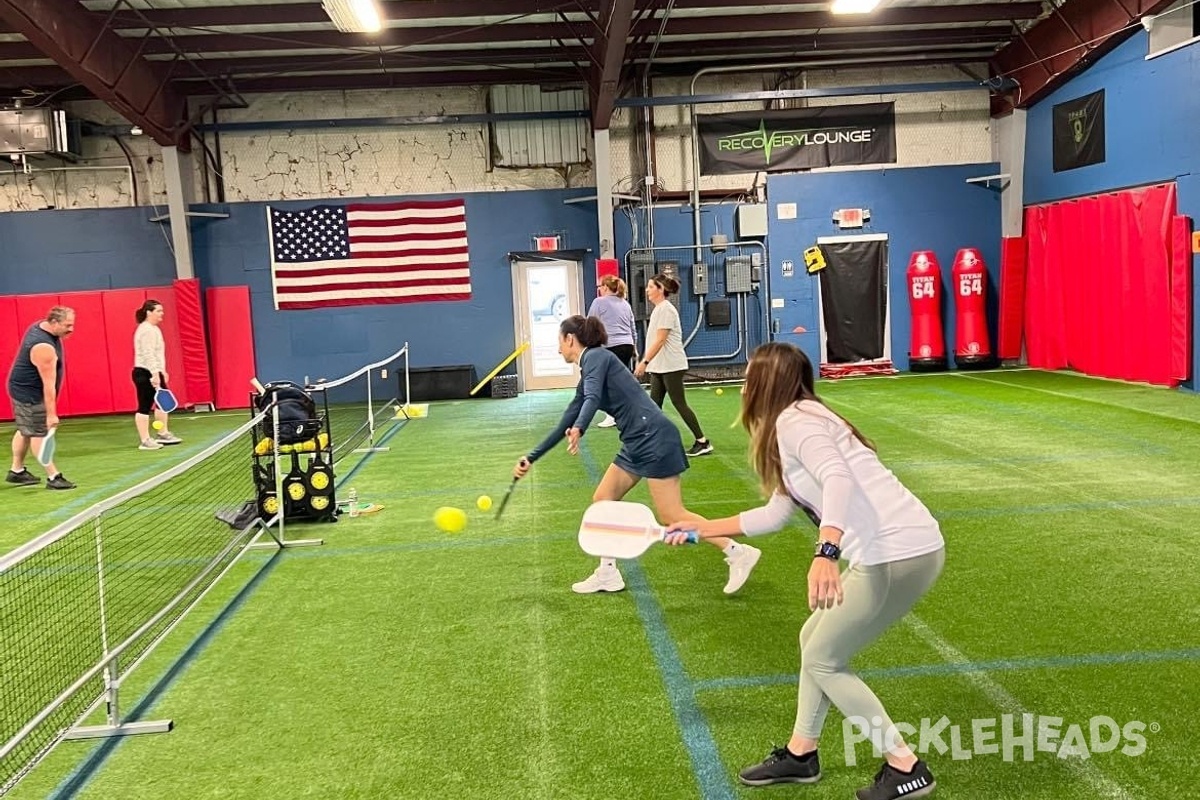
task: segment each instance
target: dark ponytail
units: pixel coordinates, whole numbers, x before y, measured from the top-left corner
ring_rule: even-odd
[[[159,301],[152,299],[147,299],[137,311],[136,310],[135,316],[138,323],[145,322],[149,313],[153,311],[161,305]]]
[[[658,273],[650,279],[661,288],[665,296],[673,295],[678,293],[680,287],[679,283],[676,279],[664,274]]]
[[[565,335],[572,335],[585,347],[595,347],[604,345],[607,341],[607,331],[599,318],[594,316],[584,317],[580,315],[574,315],[563,320],[560,326],[560,334]]]

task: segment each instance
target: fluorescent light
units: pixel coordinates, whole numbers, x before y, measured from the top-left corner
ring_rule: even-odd
[[[880,0],[833,0],[831,8],[831,12],[835,14],[864,14],[869,13],[875,9],[879,4]]]
[[[339,31],[349,33],[373,33],[382,30],[383,25],[380,11],[374,0],[322,0],[323,8]]]

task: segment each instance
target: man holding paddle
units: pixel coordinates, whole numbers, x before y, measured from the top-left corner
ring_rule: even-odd
[[[46,319],[31,326],[25,333],[8,378],[8,391],[13,408],[17,430],[12,443],[12,467],[5,478],[7,482],[25,486],[38,484],[41,480],[25,469],[25,461],[31,447],[47,471],[48,478],[46,488],[60,490],[75,488],[75,484],[67,480],[57,468],[49,456],[53,449],[44,444],[52,440],[59,424],[57,401],[62,382],[64,366],[61,340],[73,332],[75,317],[74,310],[56,305],[49,312]]]

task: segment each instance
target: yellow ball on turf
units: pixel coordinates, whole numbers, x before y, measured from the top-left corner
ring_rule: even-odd
[[[164,427],[162,421],[155,420],[152,424],[152,428],[155,430],[160,430]]]
[[[459,508],[449,507],[440,507],[435,512],[433,519],[436,526],[441,530],[446,532],[455,533],[464,529],[467,523],[467,517],[465,512]]]
[[[476,504],[479,510],[484,511],[488,511],[492,506],[492,501],[490,497],[486,495],[482,495],[477,499]]]
[[[719,396],[723,394],[723,389],[718,387],[715,391],[715,394]]]

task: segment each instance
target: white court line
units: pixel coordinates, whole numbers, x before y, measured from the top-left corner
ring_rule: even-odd
[[[1003,712],[1018,716],[1032,713],[989,675],[985,669],[970,669],[972,662],[965,655],[937,633],[915,614],[909,614],[904,621],[927,644],[931,647],[948,663],[964,668],[962,675]],[[1112,798],[1116,800],[1130,800],[1134,797],[1123,786],[1106,776],[1090,761],[1070,757],[1060,760],[1079,778],[1087,782],[1096,793],[1097,797]]]

